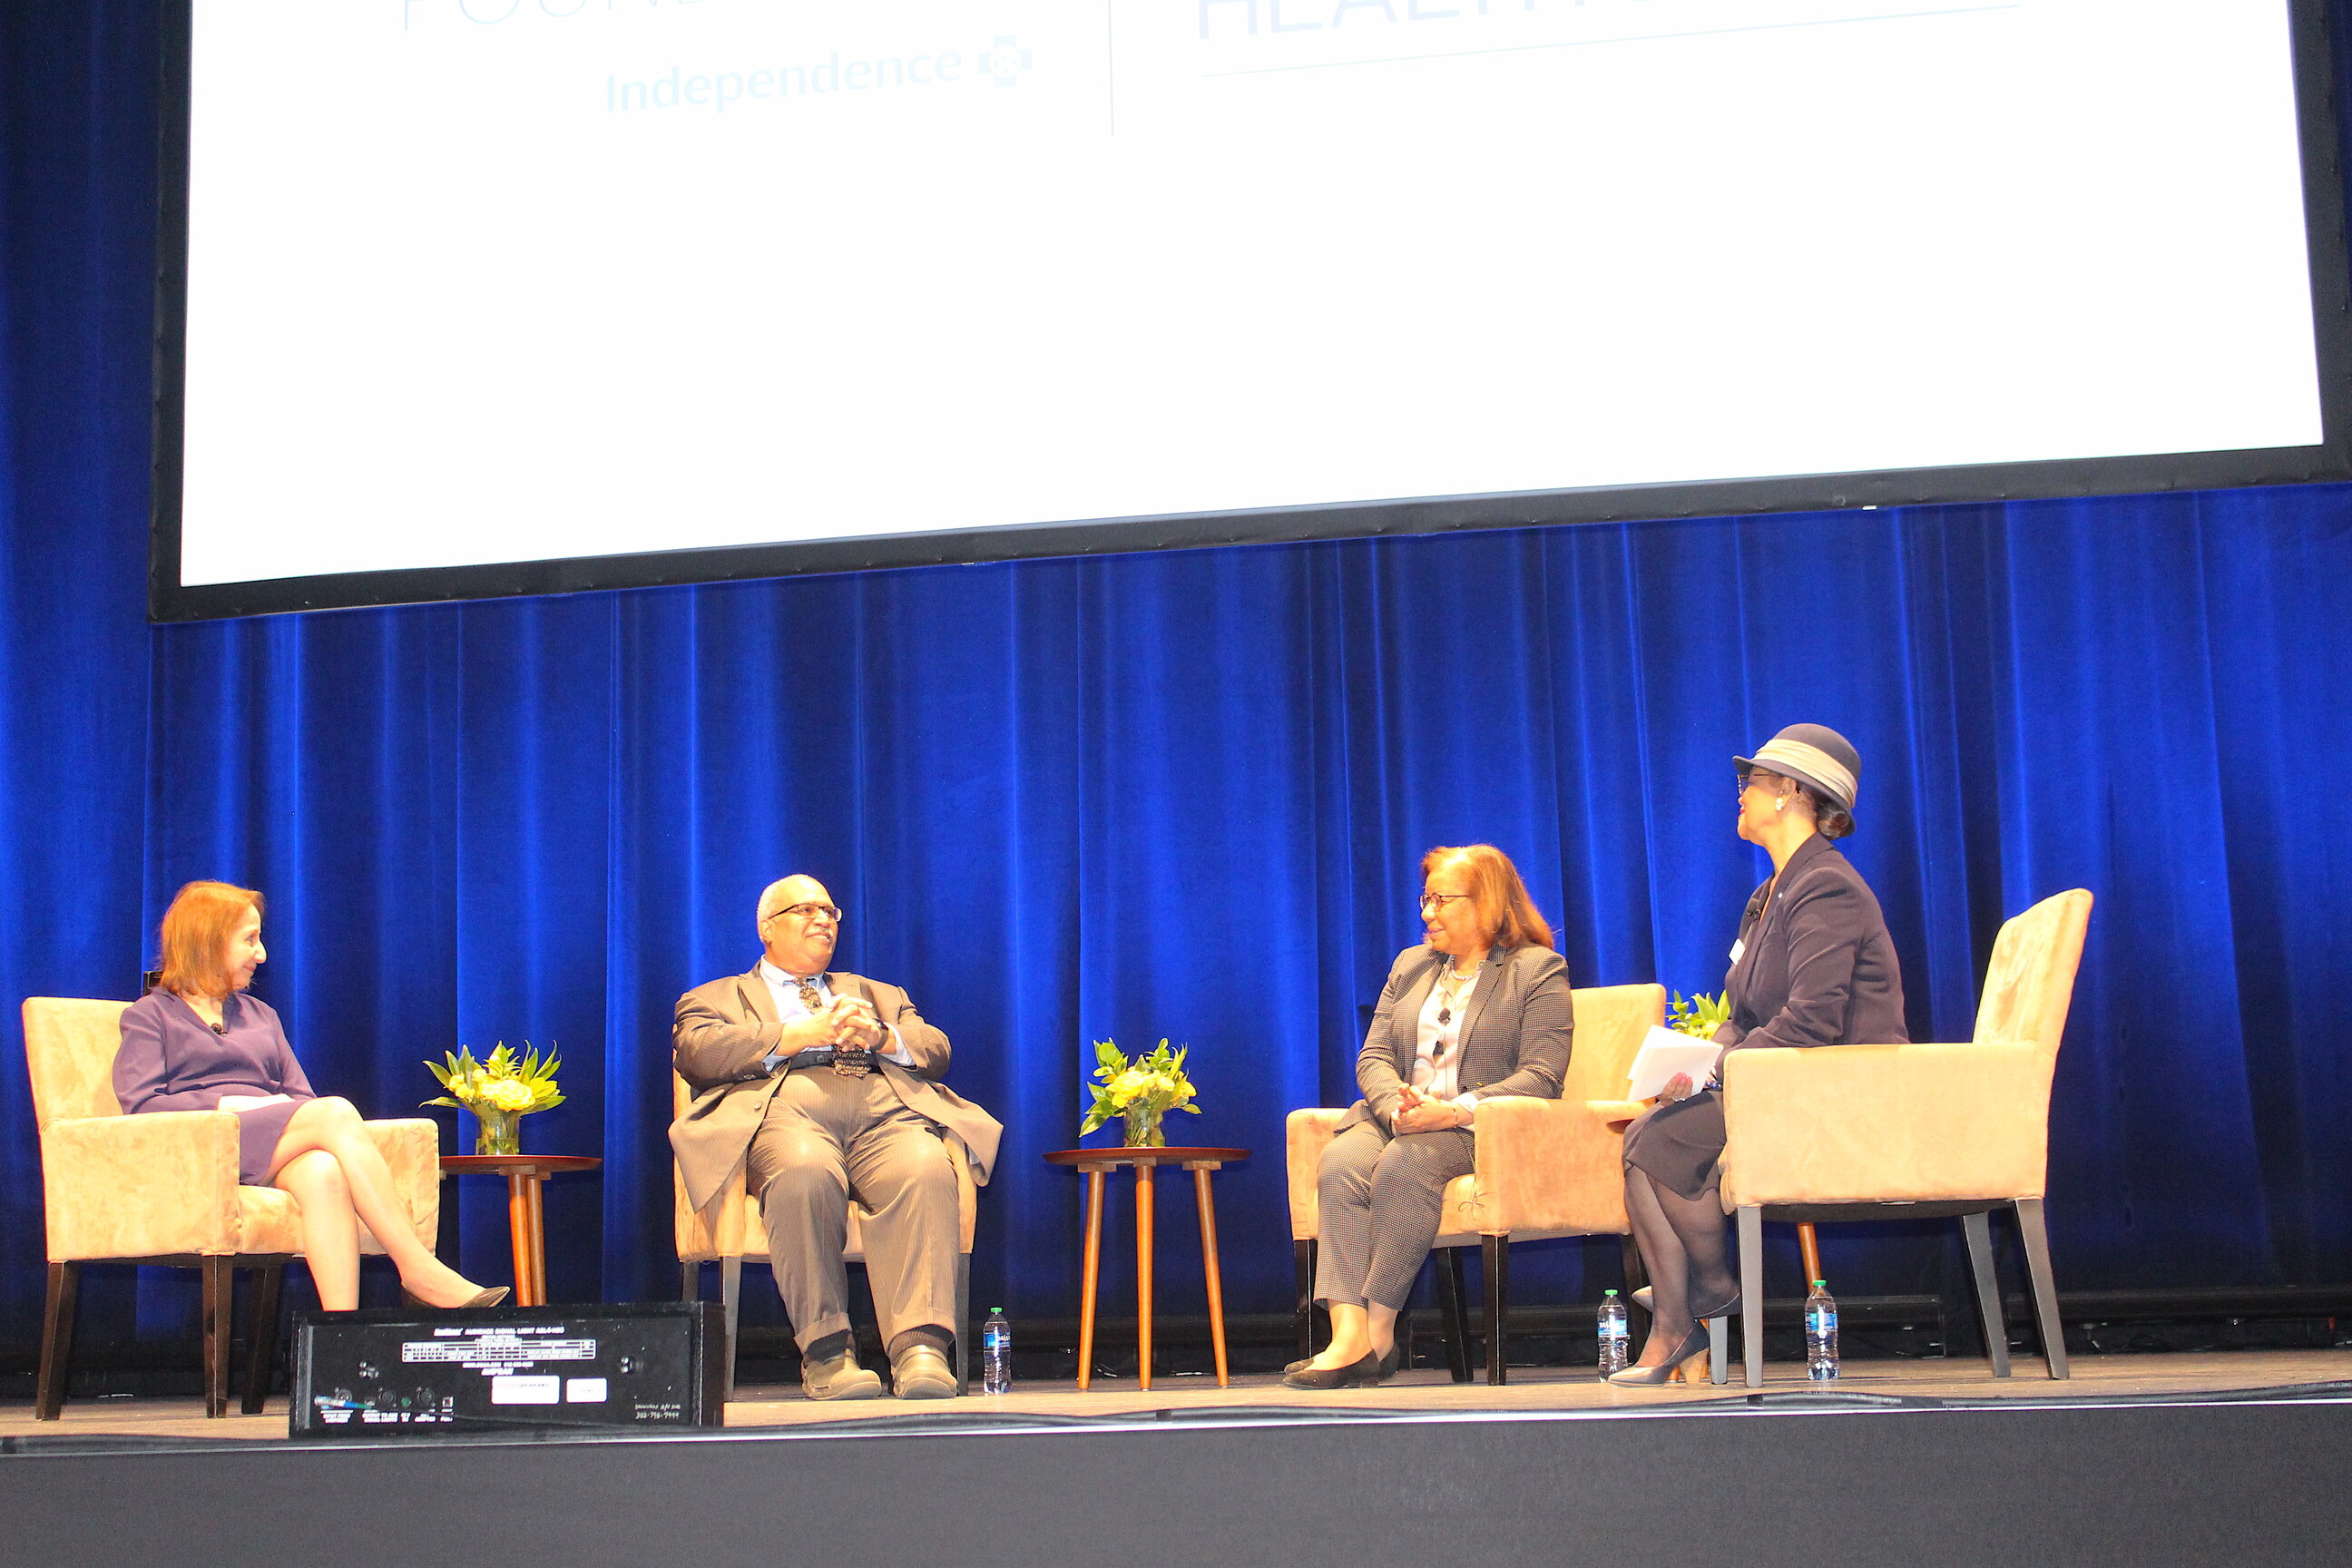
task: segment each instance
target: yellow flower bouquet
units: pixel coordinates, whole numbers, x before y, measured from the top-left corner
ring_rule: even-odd
[[[520,1116],[563,1103],[553,1077],[561,1065],[552,1045],[544,1061],[526,1040],[525,1054],[519,1058],[501,1042],[486,1058],[477,1060],[464,1045],[457,1053],[445,1053],[446,1064],[424,1063],[447,1093],[422,1104],[463,1108],[478,1118],[477,1154],[510,1154],[519,1152],[519,1122]]]
[[[1118,1117],[1125,1122],[1123,1143],[1129,1147],[1161,1147],[1167,1142],[1159,1124],[1171,1109],[1199,1114],[1194,1088],[1182,1068],[1189,1047],[1171,1052],[1164,1037],[1153,1051],[1129,1060],[1111,1040],[1093,1043],[1097,1060],[1093,1090],[1096,1098],[1079,1131],[1083,1137]]]
[[[1717,1029],[1729,1018],[1727,993],[1717,995],[1696,993],[1687,1001],[1678,993],[1675,993],[1668,1025],[1669,1029],[1700,1039],[1712,1039]]]

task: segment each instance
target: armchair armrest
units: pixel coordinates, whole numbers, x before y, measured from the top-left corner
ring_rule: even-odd
[[[1906,1202],[2041,1196],[2045,1184],[2049,1095],[2054,1062],[2031,1041],[1734,1050],[1725,1057],[1726,1162],[1723,1191],[1726,1206],[1805,1203]]]
[[[1475,1178],[1481,1203],[1480,1229],[1488,1235],[1531,1232],[1623,1233],[1629,1228],[1623,1203],[1622,1129],[1612,1120],[1621,1102],[1510,1096],[1478,1101],[1474,1113]]]
[[[171,1111],[58,1121],[41,1130],[47,1252],[50,1261],[234,1253],[239,1226],[238,1181],[239,1126],[236,1114],[224,1111]]]
[[[372,1120],[363,1124],[389,1165],[396,1191],[401,1194],[418,1241],[430,1251],[437,1241],[440,1183],[438,1124],[428,1118]]]
[[[1319,1162],[1346,1111],[1330,1108],[1307,1108],[1291,1111],[1286,1122],[1286,1147],[1291,1226],[1294,1241],[1319,1238]]]

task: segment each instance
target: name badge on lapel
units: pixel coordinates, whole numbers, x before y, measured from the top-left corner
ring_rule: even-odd
[[[1745,945],[1744,939],[1736,939],[1729,951],[1730,962],[1735,964],[1740,962],[1745,951]]]

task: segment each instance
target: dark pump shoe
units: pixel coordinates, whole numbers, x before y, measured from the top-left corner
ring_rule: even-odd
[[[1739,1297],[1736,1294],[1721,1305],[1698,1316],[1685,1340],[1664,1363],[1649,1367],[1629,1367],[1609,1375],[1607,1382],[1621,1386],[1664,1386],[1684,1362],[1709,1349],[1712,1325],[1719,1325],[1727,1315],[1739,1310]]]
[[[1286,1374],[1283,1380],[1284,1386],[1304,1390],[1327,1391],[1353,1386],[1377,1386],[1386,1375],[1384,1358],[1369,1352],[1363,1358],[1347,1366],[1327,1370],[1318,1370],[1308,1367]]]
[[[957,1395],[956,1378],[944,1351],[927,1342],[911,1344],[893,1358],[894,1393],[898,1399],[953,1398]]]
[[[1394,1374],[1401,1363],[1403,1353],[1403,1345],[1401,1340],[1392,1343],[1391,1352],[1381,1358],[1381,1377],[1383,1381]],[[1306,1370],[1311,1364],[1312,1357],[1292,1361],[1283,1369],[1286,1375]]]
[[[430,1310],[460,1310],[493,1308],[503,1302],[510,1293],[510,1287],[484,1288],[466,1300],[445,1308],[434,1308],[403,1286],[401,1293],[404,1307]]]

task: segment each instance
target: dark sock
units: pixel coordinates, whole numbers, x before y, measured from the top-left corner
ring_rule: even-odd
[[[850,1332],[845,1331],[827,1335],[803,1348],[801,1354],[803,1364],[835,1359],[850,1352],[853,1349]]]
[[[946,1355],[951,1352],[953,1337],[948,1329],[937,1325],[925,1325],[906,1330],[894,1336],[888,1346],[888,1354],[894,1360],[914,1345],[929,1344]]]

